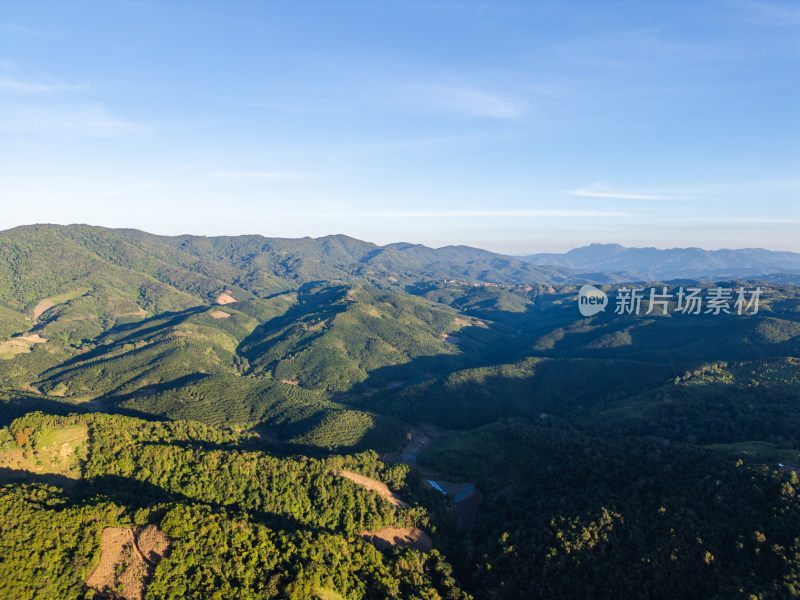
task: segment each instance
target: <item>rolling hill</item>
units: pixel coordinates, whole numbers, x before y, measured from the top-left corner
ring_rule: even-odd
[[[36,531],[36,563],[8,589],[19,597],[92,597],[84,586],[108,531],[135,541],[154,526],[172,541],[175,554],[148,575],[148,597],[174,598],[221,589],[221,599],[257,594],[314,598],[429,598],[634,597],[642,591],[662,598],[791,597],[800,591],[800,549],[790,534],[799,522],[796,470],[800,460],[800,291],[787,276],[741,280],[731,274],[791,267],[793,257],[749,250],[707,255],[692,248],[664,255],[606,246],[577,251],[551,268],[467,247],[430,248],[402,243],[378,246],[343,236],[292,240],[260,237],[157,236],[133,230],[41,225],[0,232],[0,427],[0,511],[11,526],[1,545],[14,566],[27,555],[19,527]],[[623,315],[611,309],[583,318],[575,301],[582,283],[600,285],[613,305],[631,279],[648,280],[639,287],[761,288],[757,314],[680,314],[673,299],[668,311]],[[410,526],[425,528],[437,550],[376,549],[363,531],[386,527],[401,530]],[[395,485],[413,508],[397,512],[335,477],[340,468]],[[473,516],[465,521],[454,492],[445,498],[426,479],[440,481],[442,490],[472,490]],[[72,560],[59,579],[48,564]],[[704,281],[705,273],[727,276]]]

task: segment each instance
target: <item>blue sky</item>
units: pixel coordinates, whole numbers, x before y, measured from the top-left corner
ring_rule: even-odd
[[[378,243],[409,241],[431,245],[466,244],[514,254],[563,250],[593,242],[615,242],[635,246],[763,247],[800,252],[800,3],[744,0],[720,2],[416,2],[412,1],[232,2],[3,1],[0,14],[0,229],[36,222],[87,223],[115,227],[135,227],[156,233],[239,234],[296,237],[343,233]]]

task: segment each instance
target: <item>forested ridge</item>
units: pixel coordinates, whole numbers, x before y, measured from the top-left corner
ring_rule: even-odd
[[[154,236],[140,231],[41,225],[0,232],[0,467],[2,524],[0,598],[99,598],[85,583],[99,563],[104,529],[132,539],[151,524],[172,541],[169,553],[146,569],[147,598],[691,598],[787,598],[800,596],[800,513],[796,472],[800,467],[800,290],[778,278],[638,282],[633,285],[675,293],[679,287],[761,289],[756,314],[682,314],[674,304],[650,312],[647,296],[638,315],[607,310],[584,319],[575,301],[582,283],[593,282],[614,299],[620,277],[527,263],[465,247],[433,249],[407,244],[377,246],[342,236],[295,240],[241,237]],[[395,505],[338,473],[346,471],[381,481],[411,506]],[[380,530],[408,545],[429,534],[433,551],[399,545],[380,551]],[[138,597],[126,578],[134,569],[107,572],[121,597]]]
[[[590,436],[550,425],[505,421],[449,439],[427,457],[424,465],[450,472],[469,472],[485,489],[496,490],[484,505],[481,522],[451,558],[470,576],[469,584],[484,598],[786,598],[800,595],[800,503],[797,474],[748,459],[722,456],[715,452],[651,437]]]
[[[6,483],[0,497],[3,528],[2,597],[76,598],[93,596],[83,585],[98,560],[100,531],[108,526],[156,524],[172,541],[172,552],[159,565],[148,588],[147,598],[234,598],[249,597],[308,598],[326,589],[348,598],[465,598],[451,577],[451,568],[436,550],[426,554],[403,548],[382,554],[357,534],[390,525],[401,527],[416,525],[435,531],[428,510],[418,505],[402,510],[334,472],[342,468],[384,478],[387,483],[412,495],[407,466],[384,466],[374,453],[320,459],[275,457],[257,448],[257,439],[191,422],[151,423],[120,416],[84,415],[53,417],[34,413],[13,422],[0,439],[5,452],[21,449],[34,465],[42,466],[48,438],[64,428],[86,427],[89,452],[77,482],[65,486],[63,476],[40,474],[3,469],[3,479],[27,478],[42,483]]]

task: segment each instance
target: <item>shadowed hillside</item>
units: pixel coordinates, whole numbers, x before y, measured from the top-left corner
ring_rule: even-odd
[[[355,598],[525,598],[550,597],[630,598],[643,593],[656,598],[778,598],[798,595],[797,474],[800,463],[800,292],[788,278],[708,282],[686,278],[637,284],[672,294],[665,313],[645,296],[638,315],[614,310],[629,275],[582,275],[565,267],[545,268],[468,247],[379,246],[342,236],[293,240],[244,237],[155,236],[140,231],[41,225],[0,232],[0,422],[0,512],[4,514],[2,582],[19,572],[7,597],[89,598],[98,585],[116,593],[141,575],[149,598],[218,597]],[[760,289],[759,311],[681,314],[675,300],[678,288],[698,288],[708,296],[715,287]],[[156,569],[138,566],[125,544],[151,525],[172,544]],[[600,285],[609,298],[608,310],[583,318],[576,302],[581,283]],[[346,472],[381,480],[408,505],[393,506],[336,473]],[[456,490],[472,490],[469,526],[460,526],[464,510]],[[603,247],[601,254],[611,261],[618,249]],[[337,452],[370,452],[343,459]]]

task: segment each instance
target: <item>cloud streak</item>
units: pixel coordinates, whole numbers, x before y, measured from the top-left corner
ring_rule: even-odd
[[[588,188],[569,191],[570,195],[585,197],[590,197],[614,199],[635,200],[673,200],[680,199],[674,196],[666,196],[658,194],[642,193],[620,192],[611,191],[600,188],[601,187],[596,185]]]
[[[59,84],[46,84],[27,82],[11,79],[0,79],[0,91],[4,91],[21,94],[40,93],[48,93],[64,91],[71,91],[83,89],[86,86]]]
[[[38,31],[10,22],[0,22],[0,30],[1,30],[27,35],[39,35]]]
[[[101,106],[84,106],[54,109],[33,106],[5,105],[0,108],[0,132],[5,134],[48,135],[83,138],[110,138],[140,136],[153,133],[149,127],[116,117]]]
[[[789,190],[800,187],[800,180],[791,178],[776,179],[741,182],[728,182],[721,184],[696,185],[692,187],[678,188],[640,192],[621,192],[608,189],[599,182],[586,188],[568,191],[572,196],[630,200],[689,200],[699,197],[728,196],[735,194],[762,192],[769,190]]]
[[[277,181],[312,181],[319,178],[319,174],[280,172],[240,171],[213,171],[211,175],[218,178],[237,179],[257,179]]]
[[[412,211],[358,211],[310,212],[286,215],[287,216],[308,216],[340,218],[468,218],[536,217],[549,218],[600,217],[627,217],[633,215],[623,212],[591,211],[585,210],[527,209],[515,210],[466,210]]]
[[[513,120],[522,118],[525,113],[525,104],[517,98],[472,86],[446,85],[432,85],[418,84],[404,86],[400,93],[402,101],[413,107],[429,112],[447,113],[474,118],[483,118],[503,120]]]

